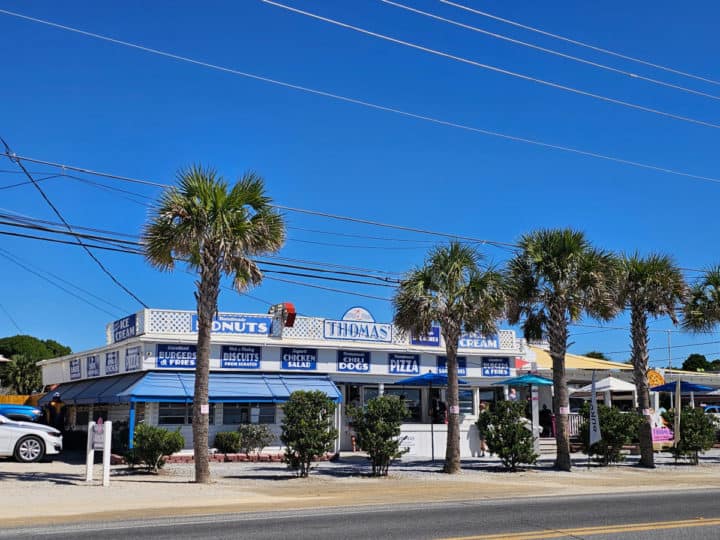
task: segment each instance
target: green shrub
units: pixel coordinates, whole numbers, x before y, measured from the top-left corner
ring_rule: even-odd
[[[135,428],[134,439],[134,457],[138,463],[143,463],[149,471],[156,472],[165,464],[164,457],[181,450],[184,446],[184,439],[180,433],[179,428],[176,432],[171,432],[166,429],[145,424],[140,424]]]
[[[501,401],[495,404],[494,410],[480,414],[477,424],[479,431],[482,435],[490,452],[497,455],[506,469],[513,471],[517,470],[519,464],[535,464],[539,456],[534,452],[533,435],[526,425],[525,412],[525,403],[521,402]]]
[[[237,453],[240,449],[240,434],[236,432],[218,432],[215,437],[214,445],[217,450],[222,453]]]
[[[274,440],[275,436],[267,425],[261,424],[241,424],[238,428],[237,434],[238,436],[238,448],[247,454],[254,452],[260,454],[265,447],[271,444]]]
[[[284,407],[281,441],[286,447],[284,459],[290,468],[296,471],[298,476],[307,478],[312,461],[332,450],[333,446],[338,434],[337,430],[332,427],[333,416],[335,411],[335,404],[327,395],[320,391],[294,391]]]
[[[711,415],[705,414],[702,408],[693,408],[687,407],[682,409],[680,421],[680,440],[675,447],[668,449],[674,455],[676,462],[679,457],[687,457],[693,465],[697,465],[699,461],[699,453],[712,448],[715,442],[717,429],[716,420]],[[674,426],[675,412],[671,410],[662,414],[670,427]]]
[[[616,408],[598,404],[598,414],[602,439],[588,448],[589,434],[589,420],[590,410],[589,403],[585,403],[581,412],[583,420],[579,428],[579,433],[584,452],[593,457],[593,460],[603,465],[620,462],[625,459],[622,450],[623,445],[630,443],[637,435],[640,425],[643,420],[641,416],[634,412],[622,412]]]
[[[400,450],[400,445],[404,439],[400,438],[400,428],[404,419],[408,417],[409,412],[404,402],[398,396],[388,395],[383,395],[370,400],[365,408],[349,406],[346,413],[352,418],[352,422],[359,446],[367,452],[372,465],[372,476],[387,476],[391,460],[398,458],[408,450]]]

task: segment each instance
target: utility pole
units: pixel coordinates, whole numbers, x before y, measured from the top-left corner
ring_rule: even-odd
[[[666,330],[667,334],[667,338],[668,358],[668,369],[671,369],[672,356],[671,355],[671,330]]]

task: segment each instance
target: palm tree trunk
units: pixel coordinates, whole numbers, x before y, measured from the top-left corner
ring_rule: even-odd
[[[448,418],[446,454],[444,468],[444,472],[450,474],[457,474],[460,470],[460,443],[459,410],[458,374],[457,359],[457,351],[459,336],[459,332],[450,331],[444,334],[446,348],[448,384],[447,393],[447,410]]]
[[[550,353],[553,363],[553,383],[554,387],[553,408],[556,419],[556,438],[557,448],[555,468],[564,471],[571,471],[571,465],[568,422],[569,404],[569,398],[565,365],[565,357],[567,346],[567,329],[568,323],[564,308],[560,305],[554,304],[550,306],[550,315],[548,323],[548,338],[550,349]]]
[[[654,452],[652,438],[652,429],[651,418],[644,413],[650,409],[649,386],[647,374],[648,368],[648,338],[647,315],[641,308],[632,306],[631,313],[632,360],[634,371],[634,379],[636,387],[639,408],[643,416],[639,429],[640,457],[639,465],[643,467],[654,468]]]
[[[203,411],[203,406],[209,407],[208,395],[209,391],[209,370],[212,322],[217,310],[217,303],[221,273],[218,257],[206,249],[203,254],[203,263],[200,270],[200,280],[196,283],[197,287],[196,297],[198,320],[198,336],[193,405],[193,440],[195,471],[195,483],[210,483],[209,454],[209,414]]]

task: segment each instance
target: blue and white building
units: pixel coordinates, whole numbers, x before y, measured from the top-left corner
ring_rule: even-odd
[[[355,307],[333,319],[297,316],[292,327],[285,327],[281,318],[266,314],[218,313],[213,325],[209,388],[210,442],[216,432],[234,430],[241,423],[264,423],[279,435],[283,404],[293,390],[322,390],[339,404],[335,420],[339,433],[336,450],[352,450],[352,430],[345,413],[345,403],[362,404],[382,393],[402,396],[412,414],[402,428],[410,454],[430,456],[430,423],[434,417],[435,449],[444,449],[446,430],[443,417],[445,389],[398,385],[398,381],[424,372],[445,372],[444,343],[437,327],[426,336],[409,336],[387,322],[377,322],[365,308]],[[69,409],[68,423],[79,430],[90,420],[101,416],[114,421],[128,421],[131,427],[140,421],[173,429],[179,427],[189,448],[193,446],[191,425],[197,334],[197,315],[190,311],[146,309],[107,325],[105,346],[41,362],[44,385],[54,385]],[[475,425],[480,401],[492,401],[502,398],[507,389],[493,384],[516,374],[516,366],[526,366],[530,351],[512,330],[500,330],[496,336],[464,335],[459,344],[459,377],[470,384],[460,387],[461,453],[467,457],[479,452]]]

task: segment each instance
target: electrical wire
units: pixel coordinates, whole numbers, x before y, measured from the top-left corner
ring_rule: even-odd
[[[2,303],[0,303],[0,310],[2,310],[7,317],[20,334],[24,333],[18,324],[7,309],[6,309]]]
[[[720,178],[705,176],[686,172],[582,149],[561,145],[476,127],[427,115],[411,112],[396,108],[284,81],[214,64],[121,40],[107,36],[1,9],[0,13],[16,17],[104,41],[203,67],[298,91],[364,107],[442,126],[472,132],[516,142],[607,161],[666,174],[699,180],[720,183]],[[167,185],[124,177],[115,179],[158,187],[167,187]],[[25,157],[26,162],[53,164]],[[72,169],[81,172],[91,174],[95,172],[87,169]]]
[[[119,280],[95,255],[88,247],[84,245],[80,237],[77,237],[78,241],[88,255],[111,280],[124,291],[144,307],[147,308],[148,306],[123,284]],[[21,161],[15,160],[17,164],[33,184],[48,205],[63,223],[70,233],[74,232],[72,228],[65,219],[59,210],[50,199],[44,191],[35,180],[33,176],[29,173]],[[0,137],[0,140],[5,148],[7,154],[13,155],[12,150],[4,138]]]
[[[10,255],[4,250],[0,250],[0,256],[18,266],[28,273],[32,274],[41,279],[51,284],[69,295],[114,318],[119,318],[118,314],[109,311],[89,300],[79,295],[59,284],[49,279],[38,272],[36,272],[29,267],[23,264]]]
[[[310,12],[302,10],[271,0],[260,0],[261,2],[304,16],[399,45],[475,67],[538,84],[605,102],[685,122],[716,129],[720,129],[720,125],[702,120],[673,113],[610,97],[521,73],[496,66],[480,62],[397,38],[369,30]]]
[[[626,60],[644,65],[678,75],[716,85],[720,85],[720,81],[697,75],[659,64],[593,45],[557,34],[552,33],[508,19],[504,18],[451,1],[447,0],[438,0],[444,4],[451,6],[504,23],[572,44]]]
[[[332,292],[336,292],[349,295],[384,301],[391,301],[391,299],[386,297],[382,297],[361,293],[339,289],[292,280],[268,276],[267,279],[301,286],[323,290]]]
[[[389,0],[379,0],[387,5],[395,7],[420,15],[488,36],[497,39],[583,64],[625,76],[635,80],[639,80],[660,86],[720,101],[720,96],[696,90],[649,77],[596,62],[537,45],[483,29],[421,10]]]

